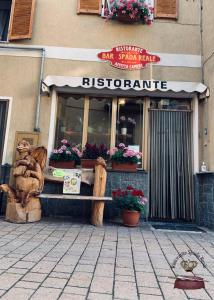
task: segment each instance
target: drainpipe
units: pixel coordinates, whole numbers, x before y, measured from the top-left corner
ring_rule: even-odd
[[[0,49],[9,49],[14,50],[37,51],[41,51],[42,56],[41,57],[40,73],[39,80],[38,93],[36,107],[35,120],[34,127],[34,131],[36,132],[40,132],[39,123],[40,114],[41,98],[41,86],[43,78],[44,69],[45,55],[45,48],[41,47],[22,46],[6,45],[0,45]]]
[[[201,46],[201,56],[202,72],[202,83],[204,83],[204,60],[203,45],[203,0],[201,0],[200,3],[200,30]]]

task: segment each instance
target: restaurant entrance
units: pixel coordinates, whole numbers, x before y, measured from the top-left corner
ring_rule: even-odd
[[[192,136],[191,113],[190,106],[180,102],[174,101],[174,105],[170,106],[170,101],[161,101],[152,102],[152,106],[149,113],[150,119],[150,216],[152,219],[175,220],[181,220],[190,221],[194,219],[193,190],[192,149]]]

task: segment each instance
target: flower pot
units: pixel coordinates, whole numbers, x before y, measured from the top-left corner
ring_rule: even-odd
[[[124,209],[122,212],[122,216],[123,224],[126,226],[133,227],[137,226],[140,218],[140,212],[138,211],[132,211]]]
[[[123,171],[136,172],[137,170],[137,164],[131,163],[124,163],[112,162],[112,170],[119,171]]]
[[[124,14],[123,15],[122,10],[120,10],[118,11],[117,20],[124,23],[131,23],[129,24],[135,23],[140,21],[140,16],[136,16],[135,18],[131,18],[128,14]]]
[[[51,166],[55,168],[66,169],[74,169],[75,167],[75,161],[49,161],[49,166]]]
[[[95,168],[96,160],[97,159],[81,159],[81,164],[82,168],[94,169]]]
[[[127,128],[123,127],[125,128],[121,128],[121,133],[122,135],[126,135],[127,133]]]

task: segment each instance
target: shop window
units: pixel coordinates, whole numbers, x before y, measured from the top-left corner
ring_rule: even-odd
[[[55,147],[59,147],[61,139],[67,139],[71,145],[78,145],[85,146],[86,142],[99,145],[104,144],[109,148],[122,143],[137,151],[142,151],[144,141],[143,140],[143,132],[144,128],[143,123],[143,109],[144,103],[142,98],[119,98],[90,96],[80,95],[60,94],[58,97],[55,143]]]
[[[33,19],[35,6],[35,0],[1,0],[0,3],[0,41],[14,40],[31,38],[32,34]]]
[[[116,144],[123,143],[127,146],[131,147],[135,150],[142,151],[143,135],[143,99],[125,98],[121,98],[118,100],[117,113],[117,119],[116,140]]]
[[[92,144],[96,143],[97,145],[104,144],[108,147],[110,147],[111,128],[112,106],[112,99],[110,98],[105,98],[91,97],[89,100],[89,112],[88,131],[87,141]]]
[[[60,95],[59,97],[57,114],[56,135],[55,142],[55,146],[58,147],[62,139],[66,138],[70,144],[82,144],[83,121],[84,115],[84,97],[77,95]]]

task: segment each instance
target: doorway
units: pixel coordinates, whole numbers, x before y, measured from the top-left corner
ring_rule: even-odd
[[[4,149],[5,136],[7,120],[8,110],[8,101],[6,100],[0,100],[0,164],[2,164],[3,149]]]
[[[193,190],[192,152],[192,120],[190,106],[180,105],[174,109],[175,107],[170,108],[170,102],[165,101],[163,105],[158,104],[160,108],[152,108],[149,113],[150,121],[150,216],[152,219],[163,220],[179,220],[190,221],[194,219]]]

